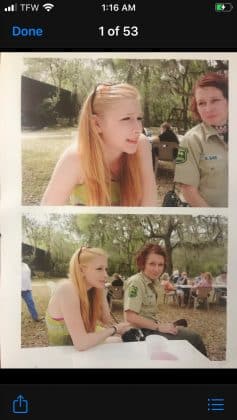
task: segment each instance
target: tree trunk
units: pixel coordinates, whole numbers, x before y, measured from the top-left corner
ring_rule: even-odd
[[[165,239],[165,246],[167,258],[167,261],[165,271],[169,273],[171,275],[173,270],[172,255],[172,248],[171,244],[170,239],[171,238],[167,237]]]

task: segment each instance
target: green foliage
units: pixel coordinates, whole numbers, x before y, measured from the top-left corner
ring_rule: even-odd
[[[221,270],[226,263],[227,258],[227,254],[226,245],[218,247],[213,242],[212,246],[203,247],[200,249],[190,249],[179,248],[174,250],[173,255],[173,266],[181,272],[186,270],[190,277],[195,277],[201,272],[211,272],[213,276],[217,276],[221,271]]]
[[[79,245],[76,237],[71,236],[71,218],[64,215],[64,217],[56,214],[45,215],[43,219],[38,220],[31,215],[25,214],[22,221],[23,227],[23,241],[30,244],[36,249],[37,247],[45,250],[50,257],[47,270],[50,275],[55,276],[63,276],[67,275],[69,261],[72,255]],[[31,259],[34,259],[34,253]]]
[[[76,103],[79,108],[91,90],[93,90],[95,85],[102,82],[126,82],[137,86],[141,94],[142,102],[144,113],[144,125],[148,127],[151,126],[160,126],[161,123],[167,120],[181,131],[185,131],[194,124],[188,109],[190,97],[194,83],[200,75],[208,71],[222,71],[228,68],[227,62],[220,60],[186,60],[142,59],[77,59],[45,58],[41,59],[37,58],[30,58],[25,60],[26,69],[24,73],[25,75],[54,85],[59,88],[67,89],[74,93],[77,97]]]
[[[101,214],[85,215],[67,215],[50,214],[38,219],[29,215],[23,216],[23,228],[24,240],[36,247],[44,248],[50,255],[50,274],[54,276],[63,276],[67,274],[69,260],[76,249],[81,245],[86,246],[101,247],[109,253],[109,273],[118,272],[126,277],[136,272],[135,259],[136,252],[146,243],[151,242],[165,246],[167,255],[167,270],[170,274],[174,266],[181,271],[187,270],[190,276],[195,276],[201,271],[210,271],[213,275],[217,275],[226,263],[227,257],[227,219],[221,216],[198,216],[194,217],[189,215],[127,215]]]

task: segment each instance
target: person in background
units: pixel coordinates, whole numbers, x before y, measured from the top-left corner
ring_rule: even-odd
[[[123,289],[124,282],[122,279],[122,278],[118,273],[114,273],[111,277],[111,281],[108,285],[108,283],[106,283],[107,289],[107,300],[109,305],[111,304],[111,300],[113,296],[113,286],[118,287],[122,287]]]
[[[223,284],[221,285],[225,284],[226,286],[227,282],[227,273],[226,269],[223,269],[220,274],[220,276],[219,274],[216,278],[216,284]]]
[[[199,284],[202,280],[204,275],[204,272],[200,272],[200,275],[199,276],[195,277],[193,285],[195,286]]]
[[[180,276],[179,270],[178,269],[174,269],[171,276],[171,281],[174,285],[176,284],[178,279]]]
[[[176,288],[172,283],[170,279],[170,277],[168,273],[164,273],[162,276],[162,280],[161,283],[163,287],[165,292],[168,293],[176,290]]]
[[[192,296],[198,296],[199,287],[200,288],[207,288],[211,291],[213,283],[213,278],[211,273],[209,272],[205,272],[202,277],[198,284],[194,285],[192,288]]]
[[[31,274],[31,270],[29,266],[24,262],[22,260],[21,271],[21,295],[27,306],[29,312],[31,316],[34,321],[39,322],[43,320],[44,319],[43,317],[39,317],[35,304],[32,294]]]
[[[111,278],[111,285],[116,286],[123,286],[123,281],[121,275],[117,274],[119,273],[114,273]]]
[[[160,130],[159,139],[162,143],[162,141],[169,142],[174,142],[178,144],[179,144],[179,140],[177,136],[174,131],[173,131],[171,126],[168,122],[164,122],[160,127]]]
[[[206,288],[212,287],[213,281],[213,277],[211,273],[209,272],[204,272],[200,282],[199,283],[197,287],[208,287]]]
[[[227,271],[225,267],[221,272],[220,275],[217,276],[215,280],[216,285],[220,285],[220,287],[216,288],[215,287],[216,302],[219,303],[222,297],[227,295],[227,291],[226,287],[221,287],[221,285],[227,285]]]
[[[181,141],[176,162],[175,174],[174,181],[179,184],[182,193],[184,198],[189,205],[193,207],[227,207],[228,203],[227,199],[228,187],[228,78],[223,74],[211,72],[202,76],[195,84],[191,104],[191,110],[193,115],[200,123],[187,132]]]
[[[179,142],[178,138],[172,129],[170,124],[168,122],[164,122],[160,127],[160,131],[158,136],[153,136],[152,143],[152,157],[153,169],[155,169],[155,161],[159,154],[159,145],[163,142],[173,142],[177,143],[178,146]],[[176,159],[178,150],[176,146],[173,150],[173,159]]]
[[[176,285],[176,289],[177,297],[181,307],[185,307],[185,305],[187,302],[189,293],[189,289],[186,289],[179,286],[184,286],[188,285],[188,279],[187,274],[185,271],[181,273],[181,275],[177,280]]]

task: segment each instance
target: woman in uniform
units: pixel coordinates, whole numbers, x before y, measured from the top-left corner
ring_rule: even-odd
[[[172,322],[168,323],[164,323],[160,322],[157,312],[157,301],[158,297],[156,287],[156,282],[163,273],[166,265],[166,254],[163,248],[156,244],[148,243],[139,251],[136,258],[136,262],[139,272],[128,279],[126,283],[125,289],[124,304],[125,320],[137,328],[143,328],[153,330],[158,334],[163,336],[170,340],[187,340],[203,354],[207,356],[205,346],[200,336],[195,332],[188,328],[176,325]]]
[[[225,75],[212,72],[204,75],[197,82],[194,88],[191,106],[191,110],[194,117],[201,122],[187,132],[181,141],[176,162],[175,176],[174,181],[179,183],[184,198],[191,207],[227,207],[228,203],[228,198],[227,194],[228,186],[228,110],[228,81]]]

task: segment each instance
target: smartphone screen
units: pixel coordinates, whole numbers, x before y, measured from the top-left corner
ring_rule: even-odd
[[[236,167],[235,162],[236,103],[237,41],[235,32],[236,2],[221,3],[208,1],[197,4],[183,0],[176,2],[98,1],[81,3],[3,2],[0,12],[0,43],[1,211],[0,217],[1,249],[0,316],[1,320],[0,349],[4,417],[27,413],[33,418],[40,418],[44,410],[37,395],[39,389],[50,413],[67,412],[68,406],[76,410],[77,392],[87,401],[89,385],[93,399],[119,392],[130,408],[128,394],[137,400],[146,392],[159,396],[161,406],[166,409],[169,395],[173,396],[173,414],[181,413],[180,396],[187,396],[189,409],[181,412],[186,417],[194,407],[201,416],[220,415],[231,418],[236,387],[237,345],[235,330],[237,292],[235,254]],[[200,395],[200,405],[196,406],[196,395]],[[56,403],[62,393],[60,409]]]

